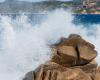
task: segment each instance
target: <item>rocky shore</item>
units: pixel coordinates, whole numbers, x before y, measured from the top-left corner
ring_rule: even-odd
[[[60,42],[51,46],[52,50],[52,53],[53,55],[50,61],[48,61],[44,64],[40,65],[36,70],[28,72],[25,76],[23,80],[100,80],[100,68],[96,62],[95,59],[97,56],[97,51],[95,50],[95,46],[92,44],[83,39],[80,35],[75,34],[71,34],[68,38],[61,38]]]

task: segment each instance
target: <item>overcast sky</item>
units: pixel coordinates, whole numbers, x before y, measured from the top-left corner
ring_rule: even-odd
[[[46,0],[18,0],[21,1],[26,1],[35,2],[44,1],[48,1]],[[70,0],[57,0],[60,1],[72,1]],[[0,0],[0,2],[6,1],[4,0]]]

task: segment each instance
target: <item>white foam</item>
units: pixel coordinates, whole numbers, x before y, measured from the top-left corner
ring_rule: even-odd
[[[48,17],[45,21],[40,24],[34,26],[28,22],[27,16],[23,15],[14,20],[9,17],[5,16],[1,16],[0,19],[0,37],[1,43],[0,41],[1,46],[0,59],[0,80],[21,80],[25,73],[31,70],[34,70],[39,64],[43,63],[49,59],[51,55],[51,51],[48,45],[49,45],[56,42],[62,37],[67,37],[69,34],[74,33],[79,34],[85,39],[95,44],[97,49],[99,53],[100,51],[100,46],[99,48],[100,42],[100,27],[99,27],[100,25],[93,25],[96,27],[88,29],[81,25],[80,26],[76,26],[72,23],[73,17],[68,11],[60,10],[56,10],[56,11],[48,13]],[[92,36],[88,35],[90,32],[94,34]],[[100,64],[99,58],[100,56],[98,56],[97,61]]]

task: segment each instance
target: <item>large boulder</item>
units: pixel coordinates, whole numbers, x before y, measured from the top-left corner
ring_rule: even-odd
[[[58,61],[61,65],[61,63],[64,64],[68,64],[72,66],[76,66],[74,65],[79,66],[81,66],[89,63],[97,56],[97,52],[95,50],[95,46],[92,44],[84,40],[81,36],[74,34],[71,35],[67,38],[62,38],[60,42],[58,44],[54,44],[53,47],[54,49],[55,47],[56,51],[55,53],[57,54],[55,58],[55,55],[54,58],[56,61],[57,62]]]
[[[51,53],[53,54],[51,60],[48,61],[44,64],[37,68],[37,69],[26,74],[25,78],[22,80],[100,80],[100,67],[97,68],[97,63],[95,61],[96,55],[97,57],[97,52],[95,50],[95,46],[92,44],[84,40],[81,36],[74,34],[71,35],[67,38],[62,38],[60,42],[57,44],[52,45],[52,47],[51,47],[53,52]]]

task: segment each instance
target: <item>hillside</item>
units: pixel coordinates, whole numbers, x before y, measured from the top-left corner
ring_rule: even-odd
[[[22,12],[27,13],[31,13],[44,12],[52,10],[59,8],[67,8],[71,6],[72,6],[72,2],[68,2],[54,1],[49,1],[35,2],[31,2],[19,1],[13,0],[9,2],[9,0],[6,1],[1,3],[0,4],[0,13],[17,13]]]

